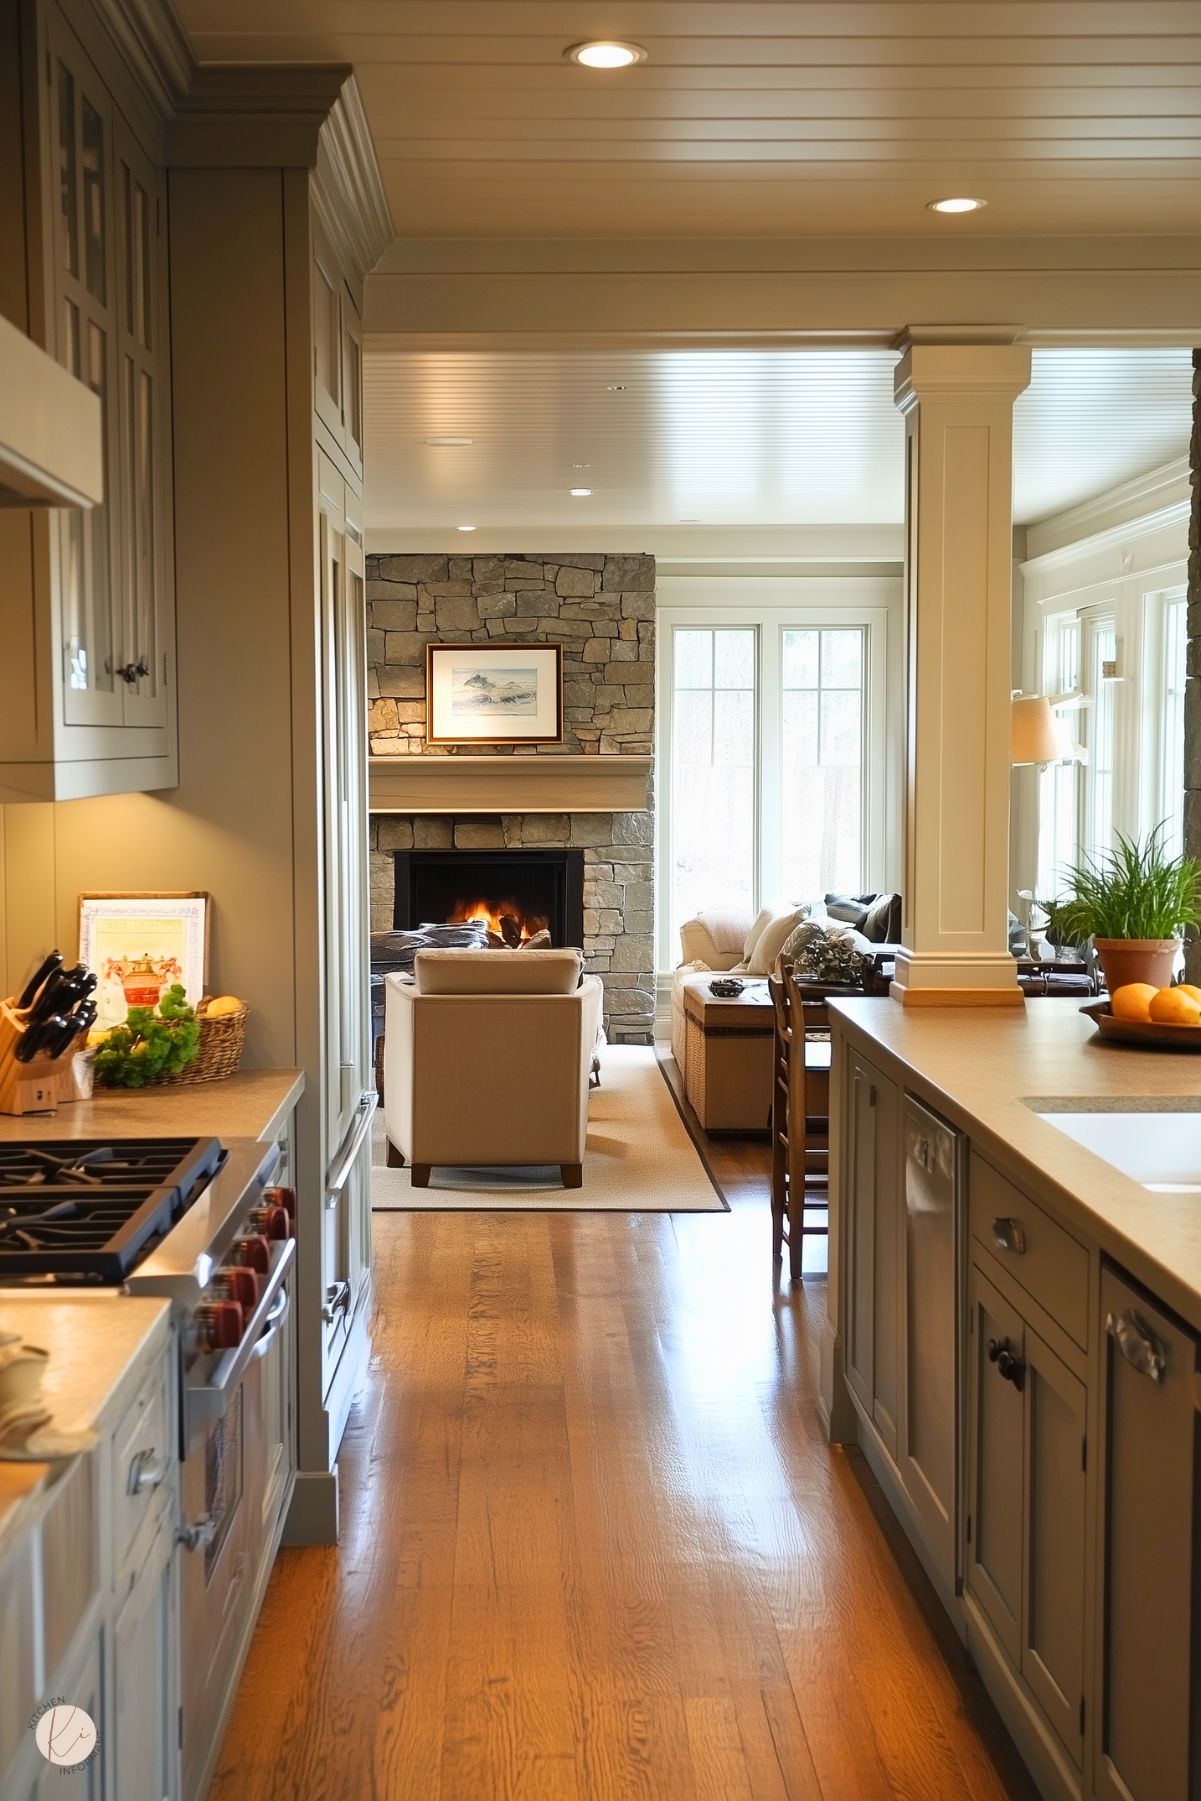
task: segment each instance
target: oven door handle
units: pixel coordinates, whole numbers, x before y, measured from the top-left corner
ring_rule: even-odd
[[[261,1296],[245,1326],[242,1338],[238,1346],[222,1353],[199,1359],[188,1374],[185,1393],[185,1423],[188,1437],[196,1425],[219,1419],[224,1415],[244,1373],[255,1357],[257,1345],[264,1330],[283,1316],[274,1313],[273,1304],[287,1277],[295,1255],[296,1245],[294,1238],[276,1243],[271,1267]],[[207,1369],[203,1377],[194,1374],[201,1368]]]
[[[328,1178],[326,1188],[326,1207],[331,1209],[336,1206],[348,1181],[362,1146],[369,1133],[379,1099],[373,1090],[363,1090],[355,1110],[356,1117],[341,1147],[334,1171]]]
[[[290,1295],[287,1286],[280,1288],[274,1305],[268,1313],[262,1333],[252,1347],[250,1361],[254,1362],[265,1356],[279,1336],[289,1311]]]

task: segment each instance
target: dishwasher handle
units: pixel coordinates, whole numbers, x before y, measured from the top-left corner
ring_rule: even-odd
[[[1135,1311],[1131,1309],[1120,1315],[1108,1312],[1106,1318],[1106,1332],[1113,1337],[1122,1356],[1137,1372],[1157,1383],[1161,1381],[1166,1368],[1167,1356],[1164,1346]]]

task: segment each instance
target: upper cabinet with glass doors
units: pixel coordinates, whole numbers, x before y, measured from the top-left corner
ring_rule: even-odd
[[[28,183],[23,242],[9,249],[27,263],[33,308],[27,327],[102,403],[105,503],[91,511],[59,510],[28,516],[29,543],[0,599],[6,626],[21,616],[32,620],[27,659],[17,657],[0,681],[0,696],[21,689],[25,699],[0,720],[0,799],[64,798],[170,787],[177,779],[171,519],[170,418],[166,288],[166,206],[160,154],[135,96],[129,104],[141,127],[136,132],[120,101],[120,66],[102,75],[89,50],[103,56],[104,42],[84,44],[93,10],[44,5],[36,10],[36,56],[26,56],[25,160],[40,171],[40,183]]]

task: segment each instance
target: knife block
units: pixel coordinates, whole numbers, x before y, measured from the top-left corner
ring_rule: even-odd
[[[16,1051],[26,1028],[10,1002],[0,1003],[0,1113],[18,1116],[31,1113],[55,1111],[59,1105],[77,1099],[72,1065],[79,1046],[74,1044],[62,1055],[54,1057],[39,1051],[25,1064],[16,1059]]]

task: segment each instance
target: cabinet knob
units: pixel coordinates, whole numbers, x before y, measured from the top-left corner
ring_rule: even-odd
[[[1026,1246],[1025,1232],[1019,1222],[1011,1217],[1002,1217],[993,1219],[992,1226],[993,1244],[999,1249],[1015,1255],[1025,1254]]]
[[[1020,1392],[1024,1386],[1026,1366],[1019,1356],[1015,1353],[1008,1340],[991,1338],[987,1346],[987,1355],[990,1362],[996,1365],[998,1372],[1004,1380],[1009,1381]]]

